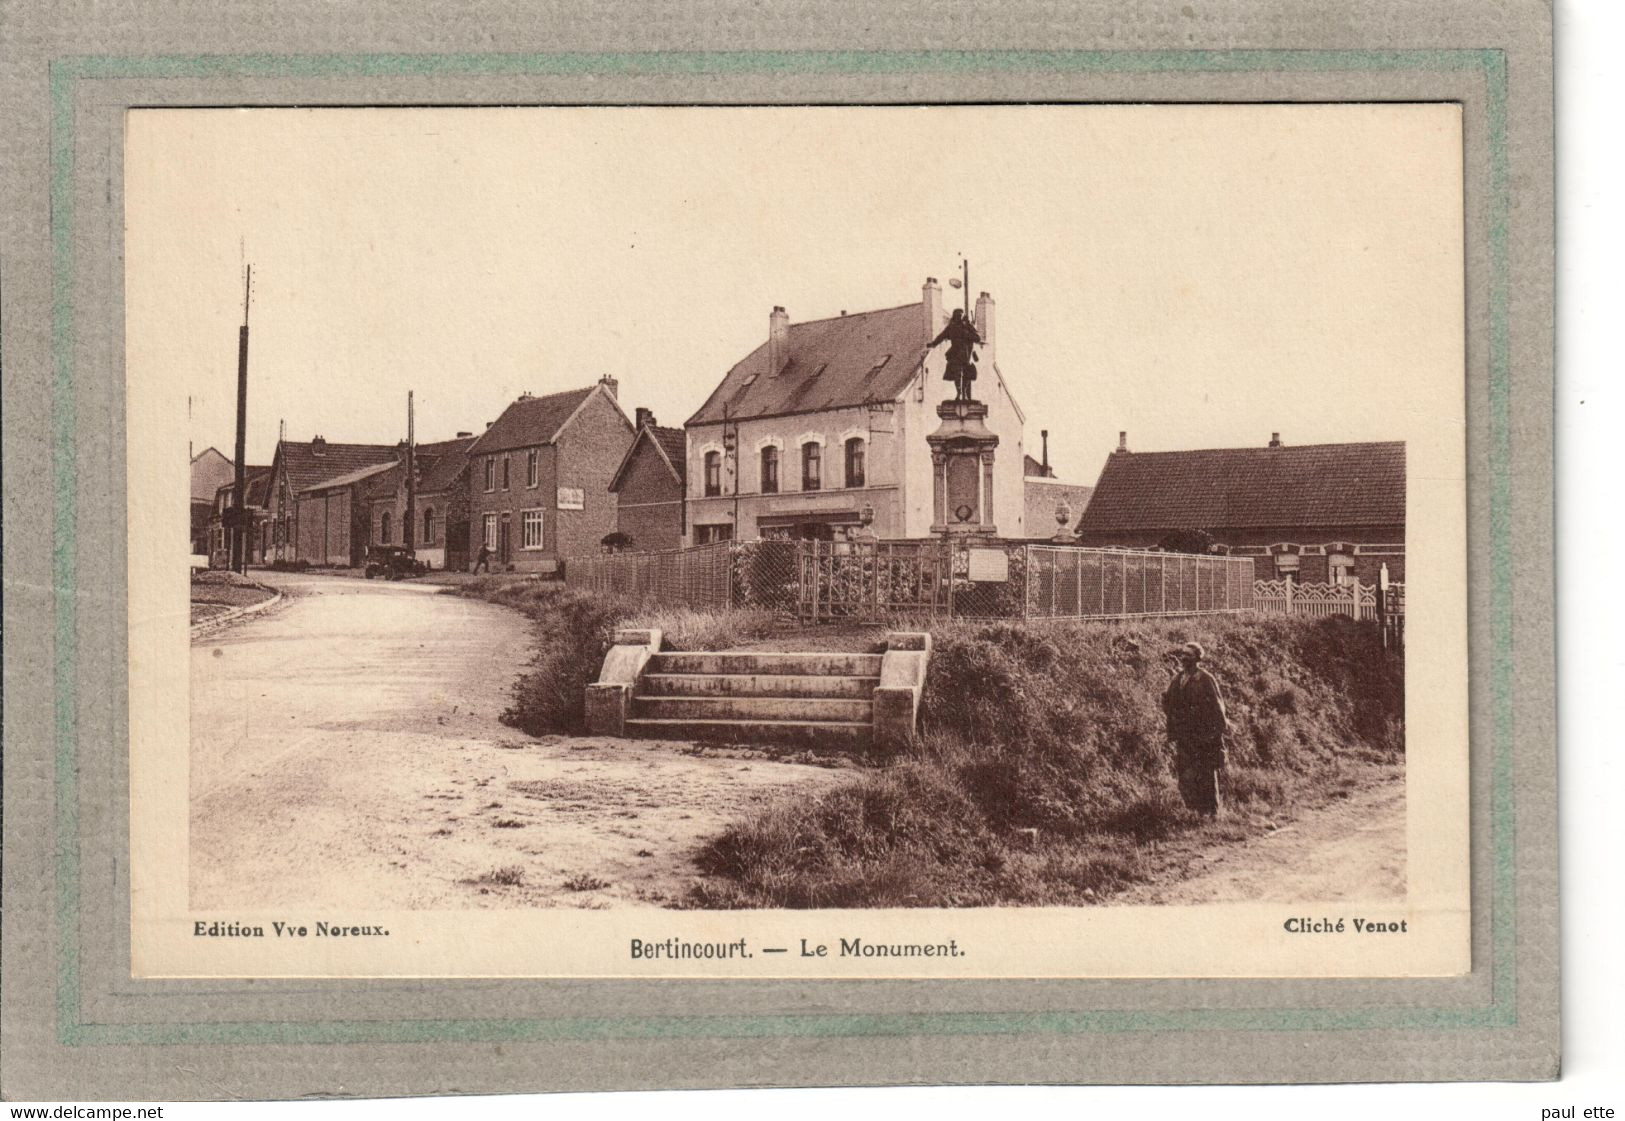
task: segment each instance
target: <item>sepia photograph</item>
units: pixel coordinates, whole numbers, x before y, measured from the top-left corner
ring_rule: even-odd
[[[147,975],[714,975],[1179,976],[1451,975],[1468,967],[1462,132],[1458,105],[1395,104],[137,110],[128,115],[125,220],[129,436],[131,476],[132,826],[136,973]]]

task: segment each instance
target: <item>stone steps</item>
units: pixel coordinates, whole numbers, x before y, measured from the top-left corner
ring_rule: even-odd
[[[658,629],[624,628],[618,631],[596,682],[586,688],[587,725],[594,733],[613,736],[754,743],[781,743],[856,751],[904,749],[914,742],[919,698],[930,648],[929,634],[901,632],[887,635],[885,655],[831,651],[755,651],[661,652],[663,637]]]
[[[634,719],[731,720],[781,722],[873,722],[873,699],[784,696],[656,696],[634,695],[628,717]]]
[[[879,676],[882,655],[833,652],[783,652],[724,651],[720,652],[666,652],[652,654],[644,672],[656,674],[842,676]]]
[[[696,720],[628,718],[625,722],[626,734],[632,737],[743,743],[799,743],[811,747],[845,747],[857,749],[865,747],[871,742],[872,725],[866,722],[741,720]]]
[[[653,653],[634,687],[625,724],[629,735],[735,742],[768,741],[856,747],[869,743],[873,724],[873,695],[880,676],[881,655],[834,652],[788,652],[720,651]]]

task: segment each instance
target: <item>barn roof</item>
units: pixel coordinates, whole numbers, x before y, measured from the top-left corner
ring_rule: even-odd
[[[332,479],[376,464],[394,462],[397,454],[397,444],[354,444],[326,443],[318,454],[311,442],[283,441],[279,442],[278,453],[290,491],[297,493],[325,480]]]
[[[1110,454],[1078,527],[1080,534],[1155,530],[1380,525],[1405,524],[1406,453],[1403,441]]]

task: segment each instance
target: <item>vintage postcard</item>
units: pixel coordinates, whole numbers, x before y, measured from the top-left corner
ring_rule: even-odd
[[[138,977],[1355,977],[1463,975],[1469,967],[1463,143],[1459,105],[1405,104],[132,110],[125,157],[133,974]]]

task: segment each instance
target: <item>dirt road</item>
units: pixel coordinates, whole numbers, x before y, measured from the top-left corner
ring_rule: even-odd
[[[684,744],[526,736],[499,723],[513,680],[529,659],[530,623],[516,612],[414,584],[266,573],[286,594],[281,606],[193,643],[190,847],[192,905],[205,910],[329,903],[376,908],[657,906],[682,892],[692,876],[691,856],[699,841],[788,786],[821,789],[843,780],[839,771],[762,759],[698,753]]]
[[[1113,904],[1192,904],[1226,902],[1297,902],[1404,898],[1406,881],[1405,789],[1403,768],[1373,768],[1366,783],[1321,806],[1305,810],[1293,821],[1277,829],[1232,842],[1167,853],[1168,867],[1155,880],[1113,898]]]

